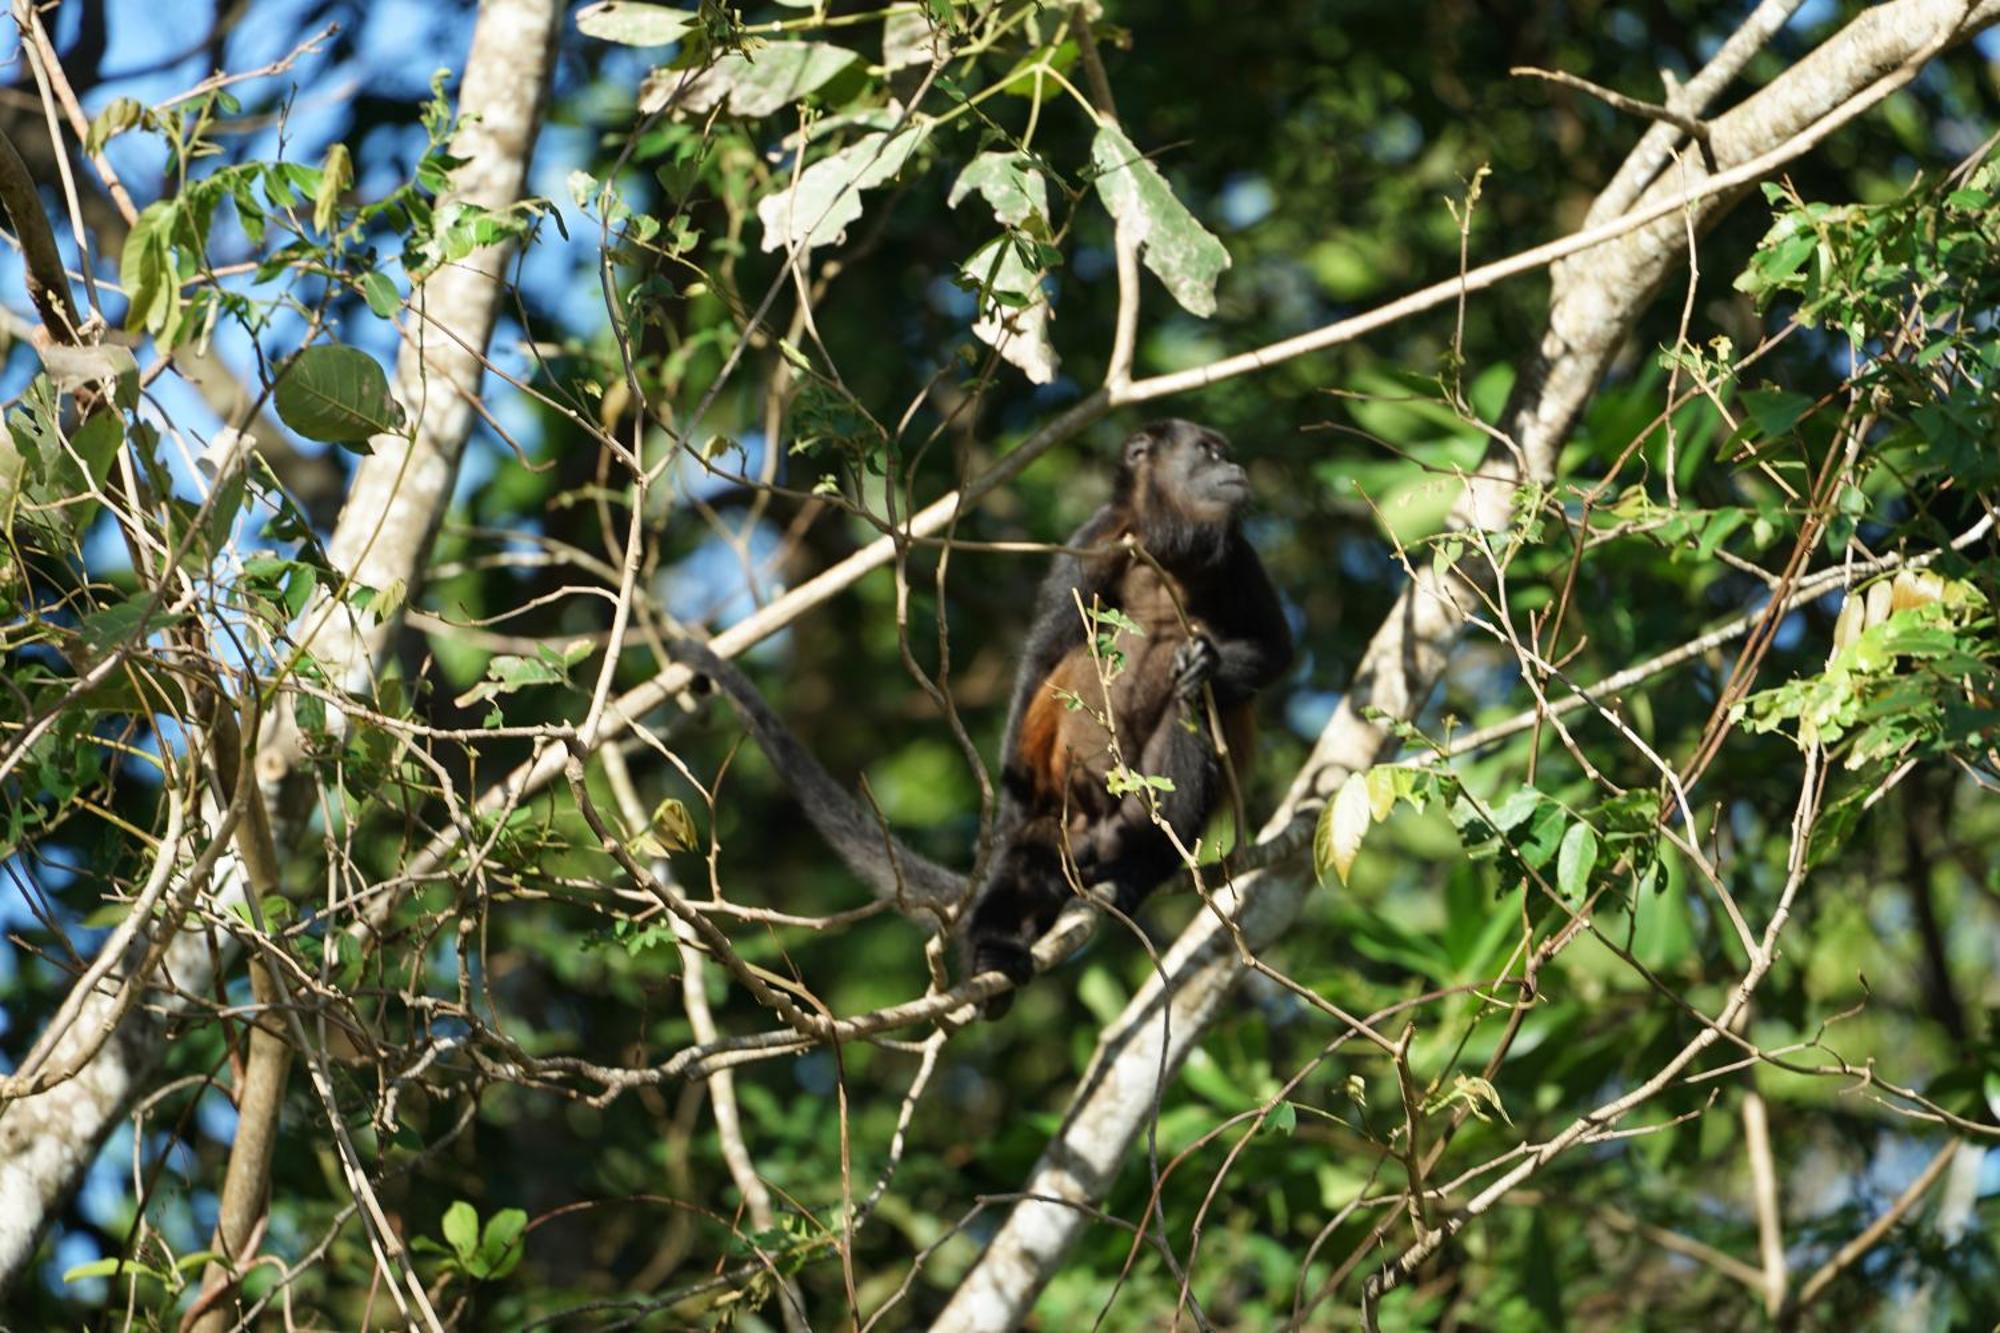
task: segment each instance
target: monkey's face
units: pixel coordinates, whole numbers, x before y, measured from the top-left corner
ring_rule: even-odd
[[[1225,525],[1250,495],[1246,471],[1232,459],[1229,442],[1219,433],[1180,419],[1151,425],[1127,443],[1126,466],[1143,468],[1151,502],[1169,507],[1197,525]]]

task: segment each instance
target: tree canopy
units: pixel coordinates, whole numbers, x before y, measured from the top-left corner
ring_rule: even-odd
[[[0,811],[0,1320],[22,1328],[1702,1328],[1984,1327],[2000,1316],[1992,1157],[2000,1120],[2000,750],[2000,394],[2000,2],[1171,5],[1150,0],[645,3],[61,0],[13,6],[12,95],[1,104]],[[1166,415],[1220,430],[1250,472],[1249,537],[1277,585],[1300,661],[1260,698],[1253,768],[1166,885],[1128,916],[1079,891],[1004,1019],[977,1016],[1009,983],[953,950],[961,902],[873,892],[819,836],[736,714],[668,651],[684,635],[741,664],[806,750],[914,851],[970,878],[987,863],[1014,662],[1049,561],[1108,494],[1122,438]]]

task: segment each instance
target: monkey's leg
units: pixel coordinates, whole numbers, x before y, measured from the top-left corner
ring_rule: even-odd
[[[999,852],[987,884],[972,908],[966,929],[971,974],[997,969],[1019,986],[1033,978],[1031,945],[1053,924],[1069,892],[1061,861],[1061,830],[1057,819],[1045,815],[1022,824]],[[987,1018],[1000,1018],[1012,1005],[1011,993],[990,999],[984,1011]]]
[[[1149,892],[1183,865],[1175,840],[1192,852],[1221,791],[1219,762],[1206,731],[1185,721],[1192,713],[1171,707],[1141,748],[1136,769],[1143,776],[1168,779],[1173,789],[1131,794],[1091,835],[1088,879],[1116,884],[1119,909],[1129,911]],[[1161,822],[1173,831],[1172,839],[1154,818],[1154,802]]]

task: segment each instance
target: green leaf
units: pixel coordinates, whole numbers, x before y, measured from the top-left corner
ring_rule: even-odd
[[[1265,1119],[1264,1128],[1266,1132],[1286,1137],[1290,1137],[1295,1131],[1297,1123],[1297,1109],[1290,1101],[1280,1101]]]
[[[1815,400],[1809,396],[1778,388],[1760,388],[1743,394],[1744,407],[1760,438],[1768,438],[1785,434],[1813,408]]]
[[[1229,1114],[1257,1109],[1259,1101],[1232,1079],[1206,1048],[1198,1047],[1190,1051],[1183,1070],[1183,1078],[1194,1092]]]
[[[1749,521],[1749,515],[1742,509],[1730,508],[1714,511],[1704,525],[1695,553],[1698,559],[1705,561],[1712,557],[1716,549],[1735,531]]]
[[[400,307],[400,298],[395,283],[383,273],[369,272],[363,276],[360,283],[363,295],[372,312],[382,319],[393,319]]]
[[[1106,788],[1113,796],[1124,796],[1148,790],[1171,792],[1176,789],[1172,778],[1136,773],[1123,764],[1113,766],[1106,776]]]
[[[1593,827],[1584,821],[1572,825],[1562,840],[1557,860],[1557,888],[1568,901],[1579,901],[1585,893],[1598,857],[1599,843]]]
[[[165,1281],[166,1275],[150,1267],[132,1260],[113,1256],[75,1266],[64,1271],[61,1280],[66,1284],[86,1279],[110,1277],[122,1273],[134,1273]]]
[[[82,619],[80,627],[84,640],[99,654],[106,653],[121,644],[176,622],[183,616],[164,612],[150,592],[138,592],[123,601],[94,612]]]
[[[308,565],[299,564],[287,575],[283,587],[283,604],[289,616],[296,617],[303,611],[317,584],[317,571]]]
[[[1522,787],[1513,792],[1504,802],[1492,809],[1491,819],[1494,827],[1501,832],[1509,832],[1536,812],[1546,799],[1538,789],[1531,787]]]
[[[524,1248],[521,1242],[527,1221],[526,1213],[517,1207],[498,1211],[486,1224],[477,1255],[477,1266],[483,1276],[492,1280],[504,1277],[519,1263]]]
[[[1116,607],[1094,606],[1087,609],[1086,613],[1090,620],[1100,626],[1111,626],[1114,632],[1129,633],[1139,637],[1146,636],[1146,630],[1141,624]]]
[[[788,246],[803,250],[842,242],[847,226],[862,215],[861,193],[892,181],[928,134],[928,124],[912,126],[894,134],[871,133],[808,167],[793,186],[770,195],[758,203],[757,213],[764,230],[763,251],[774,251]]]
[[[1394,765],[1379,765],[1366,771],[1364,780],[1369,797],[1371,814],[1374,821],[1379,822],[1386,820],[1393,810],[1400,786],[1407,783],[1409,770],[1400,770]]]
[[[124,437],[123,422],[115,413],[99,412],[77,428],[70,440],[70,447],[84,468],[80,476],[74,460],[65,454],[49,470],[49,485],[34,496],[40,500],[71,500],[102,488]],[[68,505],[62,510],[64,522],[75,532],[83,532],[101,507],[96,500],[85,503]]]
[[[1122,1012],[1129,999],[1129,995],[1110,970],[1100,964],[1093,964],[1085,969],[1077,984],[1077,994],[1080,1001],[1100,1025],[1108,1025]]]
[[[450,1205],[442,1218],[442,1233],[460,1260],[469,1266],[479,1252],[479,1224],[476,1209],[468,1201],[458,1200]]]
[[[1121,227],[1130,228],[1146,264],[1185,309],[1198,316],[1209,317],[1215,310],[1214,288],[1218,276],[1232,262],[1225,248],[1175,197],[1163,176],[1114,125],[1101,126],[1092,145],[1092,159],[1099,198]]]
[[[92,121],[86,134],[85,155],[94,156],[100,153],[109,139],[137,125],[145,112],[143,105],[128,96],[113,99]]]
[[[310,439],[340,445],[360,454],[370,452],[366,444],[373,435],[399,432],[406,422],[403,408],[392,398],[385,372],[373,358],[357,349],[331,344],[317,344],[302,350],[276,384],[275,401],[279,417],[287,426]]]
[[[636,857],[657,858],[697,846],[699,835],[685,802],[671,797],[662,800],[654,810],[648,827],[632,843],[631,850]]]
[[[584,35],[629,46],[642,47],[665,46],[679,41],[700,22],[696,12],[629,0],[602,0],[577,11],[576,26]]]
[[[483,700],[511,693],[526,687],[566,683],[568,679],[566,666],[558,661],[504,654],[497,654],[488,663],[487,678],[458,696],[454,702],[458,707],[467,708]]]
[[[146,207],[128,232],[120,259],[120,280],[128,301],[126,324],[127,329],[157,331],[165,326],[180,298],[167,240],[178,218],[176,203],[162,199]]]
[[[1540,870],[1557,858],[1568,821],[1564,809],[1552,801],[1545,801],[1538,808],[1524,831],[1517,831],[1513,836],[1515,851],[1527,866]]]

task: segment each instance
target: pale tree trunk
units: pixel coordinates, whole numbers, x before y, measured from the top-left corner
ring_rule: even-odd
[[[1106,1031],[1060,1128],[1019,1190],[1030,1197],[1015,1207],[932,1327],[942,1333],[1011,1329],[1023,1321],[1128,1160],[1156,1105],[1163,1079],[1173,1079],[1248,969],[1215,912],[1204,911],[1189,925],[1154,975]],[[1454,524],[1504,527],[1522,465],[1537,482],[1551,480],[1559,448],[1635,320],[1683,258],[1690,226],[1698,232],[1742,196],[1739,189],[1712,197],[1560,265],[1554,273],[1550,315],[1536,365],[1519,383],[1500,424],[1519,452],[1495,445],[1478,469],[1491,482],[1468,486],[1453,514]],[[2000,0],[1899,0],[1868,11],[1766,88],[1710,123],[1710,147],[1720,171],[1750,162],[1799,137],[1801,150],[1899,85],[1929,56],[2000,18]],[[1363,714],[1371,708],[1406,721],[1415,716],[1435,686],[1463,622],[1464,588],[1425,567],[1406,588],[1367,647],[1353,683],[1262,837],[1276,837],[1353,772],[1369,767],[1393,750],[1393,740]],[[1634,150],[1637,161],[1616,176],[1590,221],[1638,211],[1696,188],[1709,173],[1691,148],[1672,166],[1656,129]],[[1306,891],[1298,875],[1282,869],[1246,875],[1213,898],[1233,915],[1252,950],[1271,944],[1294,923]],[[1688,90],[1706,103],[1797,4],[1766,2],[1717,58],[1718,75],[1697,77]]]
[[[441,518],[448,506],[484,376],[483,359],[507,285],[504,271],[514,247],[496,244],[439,268],[411,293],[394,381],[395,394],[416,425],[410,437],[383,434],[370,440],[373,452],[360,461],[327,549],[332,563],[362,586],[382,590],[398,586],[415,596]],[[555,0],[485,0],[481,7],[460,100],[461,123],[449,150],[464,161],[435,212],[441,228],[460,204],[501,211],[520,200],[541,119],[562,8]],[[332,680],[349,689],[364,691],[392,627],[359,619],[343,607],[320,604],[307,646]],[[258,778],[269,787],[297,758],[296,737],[286,734],[264,748]]]
[[[512,247],[494,245],[438,270],[413,295],[395,382],[414,422],[414,438],[378,437],[355,478],[330,545],[335,563],[367,587],[415,586],[455,479],[481,378],[480,356],[490,338],[504,287],[501,276]],[[0,1106],[0,1291],[21,1275],[53,1216],[73,1192],[105,1138],[157,1071],[167,1027],[181,1010],[172,993],[157,990],[119,1017],[115,996],[154,943],[143,929],[83,1002],[78,1017],[41,1057],[51,1067],[64,1068],[106,1022],[116,1022],[111,1035],[73,1078],[42,1092]],[[563,8],[556,0],[487,0],[481,6],[460,91],[461,126],[450,148],[464,160],[438,210],[441,221],[458,202],[502,210],[520,199],[546,100]],[[161,966],[180,994],[211,992],[234,951],[218,958],[205,933],[181,932],[166,945]],[[330,617],[314,652],[332,658],[328,668],[334,679],[365,680],[386,631],[357,634],[348,620]],[[283,774],[295,752],[282,735],[258,757],[260,779]],[[213,906],[222,908],[223,889],[242,880],[226,866],[218,874]],[[232,1197],[260,1201],[264,1193],[246,1180]]]

